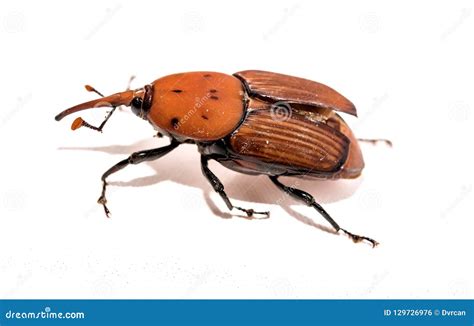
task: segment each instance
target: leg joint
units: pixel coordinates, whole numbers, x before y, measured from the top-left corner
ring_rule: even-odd
[[[131,164],[138,164],[144,161],[145,156],[146,158],[146,153],[142,152],[133,152],[129,157],[128,162]]]

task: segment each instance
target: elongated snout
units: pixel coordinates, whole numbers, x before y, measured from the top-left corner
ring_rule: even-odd
[[[58,114],[55,118],[56,121],[60,121],[62,119],[66,116],[83,110],[102,107],[114,107],[122,105],[130,106],[135,93],[132,89],[127,91],[118,93],[105,97],[83,103],[72,107],[65,110]]]

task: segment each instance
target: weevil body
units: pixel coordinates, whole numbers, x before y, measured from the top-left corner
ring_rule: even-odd
[[[113,108],[100,127],[94,127],[78,117],[73,123],[72,130],[84,126],[100,131],[117,106],[122,105],[130,106],[135,114],[148,122],[161,134],[168,136],[171,140],[170,144],[163,147],[137,152],[112,167],[102,175],[103,187],[99,201],[109,216],[105,195],[107,177],[128,165],[158,159],[184,143],[196,144],[201,155],[201,165],[203,174],[223,199],[230,210],[237,209],[246,213],[248,217],[258,214],[268,216],[269,212],[258,212],[233,205],[224,190],[224,186],[208,167],[208,160],[215,160],[228,168],[242,173],[254,175],[265,174],[280,189],[295,198],[314,208],[338,231],[343,231],[356,242],[366,240],[374,246],[378,243],[370,238],[353,234],[340,227],[309,193],[282,184],[278,178],[284,176],[325,179],[357,178],[365,166],[358,143],[351,130],[337,112],[347,113],[356,116],[355,106],[343,96],[328,86],[301,78],[269,72],[252,70],[240,72],[231,75],[215,72],[193,72],[174,74],[158,79],[142,88],[129,90],[77,105],[58,114],[56,120],[60,120],[65,116],[85,109],[108,106]],[[88,85],[88,90],[95,90]]]

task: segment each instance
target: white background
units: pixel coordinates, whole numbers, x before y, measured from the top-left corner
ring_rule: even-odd
[[[376,1],[165,1],[2,1],[0,5],[0,86],[2,103],[0,111],[0,298],[472,298],[474,293],[472,249],[473,245],[473,140],[474,27],[471,1],[389,3]],[[211,162],[211,168],[220,176],[233,203],[262,210],[271,210],[271,219],[250,221],[230,213],[201,174],[196,148],[186,144],[159,161],[131,167],[113,176],[108,198],[113,218],[107,219],[96,200],[100,192],[100,176],[105,170],[134,151],[165,145],[168,140],[153,138],[153,128],[125,110],[114,115],[102,134],[87,130],[70,131],[71,116],[58,123],[53,118],[60,110],[96,97],[82,88],[87,82],[106,94],[123,90],[132,74],[138,76],[132,86],[139,87],[167,74],[186,71],[209,70],[231,73],[247,69],[269,70],[318,80],[336,89],[357,104],[359,118],[345,117],[358,137],[390,138],[395,147],[361,145],[367,166],[360,180],[328,182],[302,182],[300,187],[312,193],[343,227],[376,239],[382,244],[376,250],[332,233],[323,219],[314,211],[285,197],[264,177],[242,176]],[[87,121],[99,123],[105,113],[105,109],[83,113]]]

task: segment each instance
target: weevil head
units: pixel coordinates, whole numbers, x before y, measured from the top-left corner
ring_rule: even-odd
[[[142,88],[116,93],[109,96],[79,104],[63,111],[56,116],[55,120],[59,121],[69,115],[84,110],[105,107],[116,107],[121,105],[130,106],[133,113],[146,121],[149,110],[150,110],[153,98],[153,85],[147,85]]]

